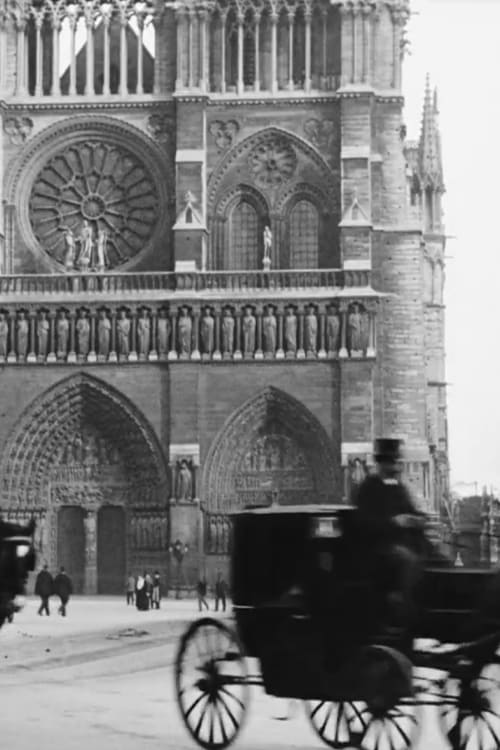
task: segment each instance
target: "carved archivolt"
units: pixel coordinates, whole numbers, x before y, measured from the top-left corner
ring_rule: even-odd
[[[238,184],[227,191],[221,198],[217,204],[217,215],[224,216],[228,214],[233,206],[244,198],[253,204],[262,218],[268,216],[270,208],[268,203],[262,193],[251,186],[244,184]]]
[[[284,489],[285,501],[293,492],[298,502],[323,502],[332,501],[337,483],[336,470],[337,462],[334,457],[333,446],[324,429],[313,415],[297,400],[277,389],[270,387],[246,403],[230,417],[211,446],[205,462],[202,496],[209,513],[226,512],[239,503],[254,502],[249,493],[251,482],[242,482],[254,474],[260,485],[255,490],[263,499],[275,489]],[[262,484],[263,473],[269,473],[269,487],[267,492]]]
[[[70,117],[61,124],[50,126],[29,141],[19,158],[9,170],[6,191],[7,200],[16,206],[21,231],[28,246],[38,253],[41,247],[47,250],[50,257],[60,260],[58,248],[62,241],[62,227],[75,227],[86,218],[97,229],[102,228],[115,237],[115,262],[124,270],[146,253],[157,238],[164,236],[170,224],[168,212],[169,196],[173,195],[172,178],[164,151],[135,127],[108,116],[86,116]]]
[[[136,503],[157,504],[161,495],[167,497],[165,462],[157,439],[144,417],[129,400],[113,388],[91,376],[80,374],[64,380],[40,396],[23,413],[8,441],[0,466],[2,481],[2,502],[4,506],[35,506],[45,503],[47,483],[51,481],[61,486],[75,483],[80,485],[91,481],[127,485]]]
[[[278,191],[275,201],[280,199],[279,190],[287,186],[297,170],[300,157],[307,159],[314,165],[316,183],[322,186],[329,199],[333,199],[336,191],[334,175],[324,158],[306,141],[289,132],[276,128],[269,128],[245,139],[232,148],[224,157],[210,178],[208,186],[208,208],[211,213],[218,199],[219,192],[226,176],[237,162],[246,162],[245,168],[248,174],[247,180],[253,181],[260,189]]]

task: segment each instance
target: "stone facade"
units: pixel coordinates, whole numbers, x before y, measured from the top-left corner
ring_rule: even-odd
[[[427,89],[421,142],[406,143],[402,116],[401,70],[409,5],[405,0],[336,2],[169,3],[14,3],[0,0],[0,414],[1,508],[8,517],[37,516],[39,559],[66,566],[82,591],[121,591],[127,570],[158,569],[174,585],[192,584],[199,572],[226,568],[231,541],[229,513],[242,505],[275,502],[346,502],[353,487],[370,468],[372,439],[381,434],[402,437],[406,443],[407,477],[427,510],[438,511],[447,486],[446,392],[444,378],[444,240],[440,203],[443,186],[436,100]]]

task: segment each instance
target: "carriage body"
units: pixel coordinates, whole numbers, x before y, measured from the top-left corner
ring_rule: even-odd
[[[456,569],[428,544],[428,562],[423,568],[411,627],[394,633],[385,628],[386,605],[383,592],[373,572],[373,552],[364,546],[356,509],[345,505],[315,505],[307,506],[275,506],[242,510],[233,515],[231,582],[234,627],[228,628],[224,621],[205,618],[192,624],[182,640],[176,662],[176,686],[183,719],[196,742],[206,748],[225,748],[237,735],[248,698],[249,685],[262,685],[270,695],[307,701],[312,726],[325,742],[335,748],[365,746],[367,734],[377,723],[391,738],[390,747],[407,750],[418,727],[417,713],[424,702],[414,680],[414,667],[431,667],[447,674],[449,679],[430,683],[453,749],[463,749],[472,710],[490,722],[482,679],[484,667],[500,666],[496,652],[500,639],[500,575],[497,571]],[[195,682],[191,683],[185,673],[190,642],[203,636],[212,655],[194,669]],[[455,644],[446,650],[415,646],[424,639]],[[482,750],[500,750],[500,709],[492,746],[478,744]],[[201,737],[206,715],[211,717],[208,737]],[[248,673],[248,657],[259,666],[256,673]],[[218,717],[221,728],[217,736],[214,716]],[[404,744],[392,743],[394,732]],[[197,695],[190,704],[189,689]]]

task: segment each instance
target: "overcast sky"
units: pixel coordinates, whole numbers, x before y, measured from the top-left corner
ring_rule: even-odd
[[[416,139],[419,134],[426,72],[430,72],[432,83],[438,86],[445,179],[447,191],[444,202],[446,233],[457,237],[448,240],[445,293],[447,331],[446,335],[450,458],[452,483],[462,481],[496,486],[500,490],[500,341],[498,321],[500,313],[500,249],[499,245],[500,197],[500,43],[500,0],[412,0],[412,17],[408,27],[411,55],[406,57],[404,72],[405,115],[409,139]]]

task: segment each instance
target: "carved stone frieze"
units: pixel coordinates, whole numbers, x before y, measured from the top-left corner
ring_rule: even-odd
[[[334,151],[338,142],[338,134],[335,122],[329,119],[321,120],[314,118],[307,120],[304,126],[304,132],[308,140],[320,151],[324,154],[329,161],[334,155]]]
[[[30,136],[33,129],[33,121],[30,117],[24,116],[20,116],[18,117],[10,117],[5,120],[3,128],[5,133],[9,136],[10,142],[15,145],[22,145],[27,139]]]
[[[172,143],[175,139],[175,122],[170,115],[163,113],[152,113],[149,117],[147,123],[147,129],[151,136],[160,142],[165,143]]]
[[[239,131],[239,124],[234,120],[223,121],[217,120],[210,123],[209,131],[212,136],[219,151],[224,151],[231,147]]]

